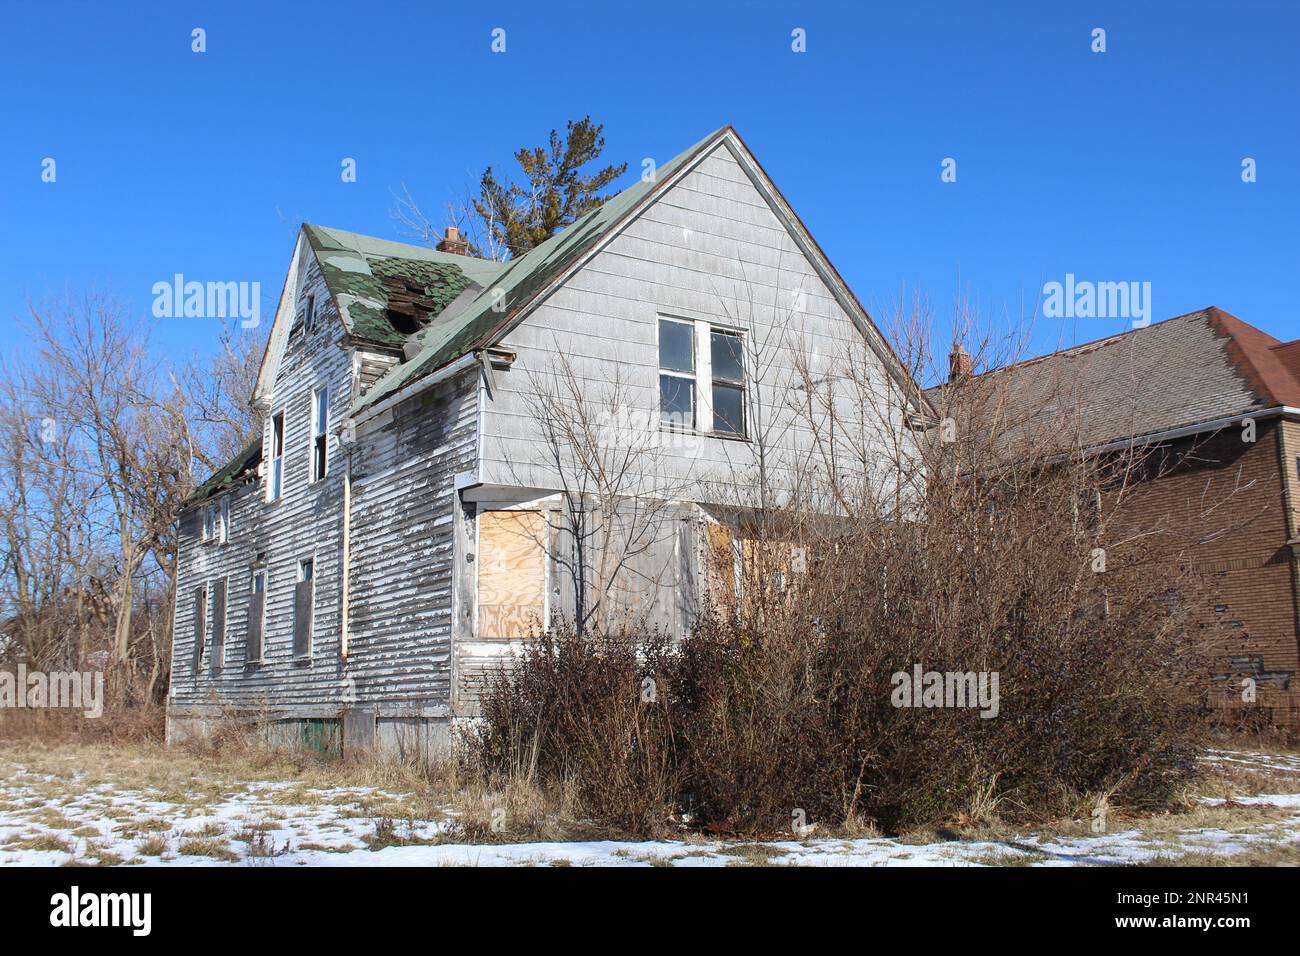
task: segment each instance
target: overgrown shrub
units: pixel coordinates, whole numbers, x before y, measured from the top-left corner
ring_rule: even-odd
[[[1197,592],[1176,548],[1134,530],[1115,503],[1127,462],[1039,463],[1032,471],[931,468],[924,493],[899,510],[873,501],[837,518],[812,517],[802,508],[748,512],[730,528],[744,555],[741,589],[714,587],[712,608],[680,643],[645,634],[614,638],[559,629],[537,640],[490,686],[471,754],[486,774],[528,774],[545,785],[571,784],[591,818],[646,835],[683,820],[721,832],[774,833],[811,822],[836,827],[867,820],[887,832],[954,820],[1032,820],[1109,805],[1159,806],[1193,773],[1199,708],[1191,688],[1204,662],[1188,610]],[[985,681],[986,701],[965,706],[900,706],[901,686],[920,673],[969,675]],[[792,571],[789,549],[799,549],[805,567]],[[732,568],[715,569],[714,582],[729,580]],[[1111,503],[1081,510],[1080,501]]]
[[[1041,382],[1033,397],[1001,390],[993,376],[970,377],[955,350],[949,383],[923,396],[880,375],[878,358],[864,343],[859,350],[829,361],[819,349],[798,355],[792,381],[776,381],[765,405],[758,385],[750,431],[752,467],[717,486],[735,497],[708,510],[709,588],[699,623],[676,643],[645,633],[611,635],[560,628],[534,642],[490,687],[468,752],[489,779],[524,775],[542,787],[566,786],[597,821],[646,834],[684,823],[721,832],[774,833],[814,823],[849,830],[872,824],[888,832],[949,821],[1032,820],[1115,805],[1160,806],[1194,773],[1207,642],[1191,611],[1203,601],[1194,572],[1197,542],[1219,529],[1218,487],[1173,522],[1141,504],[1157,477],[1180,464],[1164,449],[1107,445],[1089,454],[1090,436],[1069,410],[1079,407],[1077,384]],[[900,695],[916,672],[983,679],[988,702],[927,699],[912,707]],[[574,435],[572,457],[579,462],[625,461],[598,429]],[[913,381],[928,377],[925,331],[907,330],[898,339]],[[568,509],[587,517],[610,511],[613,494],[569,497]],[[744,361],[756,380],[781,369],[765,369],[761,343],[749,337]],[[576,420],[600,420],[590,408]],[[607,600],[615,588],[583,600]],[[586,621],[619,619],[593,612]]]

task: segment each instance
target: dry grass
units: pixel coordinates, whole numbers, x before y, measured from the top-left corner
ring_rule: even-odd
[[[65,853],[76,863],[104,865],[122,861],[100,843],[103,832],[71,818],[70,803],[117,820],[112,833],[135,841],[139,856],[162,857],[171,852],[230,861],[246,856],[278,856],[289,849],[266,838],[283,814],[273,810],[247,816],[228,829],[220,823],[193,819],[218,802],[255,794],[284,804],[335,805],[372,823],[370,836],[358,834],[341,846],[306,842],[294,849],[336,852],[355,850],[358,840],[371,847],[459,843],[507,844],[521,842],[627,838],[627,834],[595,826],[580,817],[573,794],[564,787],[546,789],[523,774],[489,788],[479,777],[464,778],[447,765],[427,771],[397,764],[358,764],[238,746],[221,749],[167,749],[151,741],[114,746],[101,742],[43,745],[33,741],[0,740],[0,777],[39,793],[40,799],[8,798],[8,810],[51,832],[20,834],[2,848]],[[1268,865],[1295,864],[1294,845],[1261,848],[1222,860],[1208,853],[1180,854],[1174,842],[1178,834],[1207,829],[1242,830],[1265,828],[1295,815],[1295,809],[1232,802],[1210,807],[1200,798],[1300,792],[1300,773],[1243,754],[1241,763],[1206,763],[1198,779],[1167,813],[1110,812],[1106,833],[1136,830],[1148,841],[1170,840],[1169,862]],[[900,842],[918,845],[952,841],[1016,842],[1027,831],[999,820],[994,802],[985,801],[984,813],[966,812],[944,825],[909,830]],[[1072,812],[1031,827],[1043,839],[1093,837],[1089,810],[1097,796],[1073,797]],[[105,783],[117,791],[138,790],[151,800],[175,797],[173,812],[158,808],[145,814],[111,806],[91,789]],[[719,851],[735,865],[781,865],[781,851],[763,842],[748,842]],[[842,827],[818,826],[818,838],[880,838],[871,820],[853,819]],[[1025,866],[1042,858],[1042,854],[992,855],[984,862]],[[681,856],[629,855],[642,861],[665,866]],[[707,843],[701,835],[676,833],[687,845]],[[391,788],[377,795],[356,789],[382,785]],[[1278,749],[1275,757],[1295,759],[1300,754]],[[81,851],[68,836],[86,839]],[[443,821],[442,829],[430,828],[429,821]]]
[[[182,839],[179,849],[180,855],[191,856],[208,857],[232,862],[239,861],[239,856],[231,850],[225,841],[209,837]]]
[[[73,853],[73,846],[66,841],[52,834],[39,834],[28,837],[12,840],[4,845],[4,849],[17,850],[26,850],[44,852],[54,852]]]
[[[144,856],[149,856],[158,857],[164,855],[167,851],[169,847],[168,841],[162,836],[155,835],[142,840],[137,847],[138,853]]]
[[[1300,866],[1300,843],[1289,842],[1263,846],[1253,847],[1241,853],[1228,855],[1199,852],[1180,854],[1161,855],[1138,865],[1156,867],[1174,866],[1179,867],[1237,867],[1241,866],[1256,867],[1291,867]]]

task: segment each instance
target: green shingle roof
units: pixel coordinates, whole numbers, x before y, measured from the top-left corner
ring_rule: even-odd
[[[240,476],[257,467],[261,460],[262,442],[260,436],[238,453],[235,457],[195,490],[183,503],[188,506],[210,498],[231,486]]]
[[[658,168],[654,181],[641,180],[574,222],[566,229],[508,263],[487,263],[498,268],[494,274],[484,269],[474,281],[484,289],[467,307],[445,321],[435,321],[416,335],[419,350],[411,360],[396,366],[371,387],[354,405],[354,413],[474,350],[492,344],[488,338],[497,333],[551,281],[579,259],[646,199],[658,184],[698,157],[727,130],[724,126]],[[466,257],[450,256],[457,261]]]
[[[303,228],[320,264],[326,283],[335,299],[347,332],[356,340],[396,349],[401,348],[409,336],[396,328],[388,316],[390,294],[384,279],[405,280],[417,285],[436,306],[428,315],[435,316],[467,286],[487,284],[506,267],[503,263],[447,253],[412,245],[384,240],[306,223]]]

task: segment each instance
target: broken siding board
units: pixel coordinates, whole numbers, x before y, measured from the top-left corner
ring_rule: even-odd
[[[358,351],[357,356],[357,374],[358,394],[363,393],[400,361],[397,356],[387,354],[363,351]]]

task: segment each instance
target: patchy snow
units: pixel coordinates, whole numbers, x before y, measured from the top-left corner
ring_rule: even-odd
[[[1290,793],[1286,794],[1268,794],[1252,796],[1239,796],[1228,799],[1222,798],[1203,798],[1202,802],[1211,806],[1221,806],[1226,804],[1266,806],[1289,808],[1293,807],[1300,808],[1300,793]]]
[[[1209,749],[1204,752],[1201,759],[1208,764],[1233,767],[1265,773],[1276,773],[1300,776],[1300,756],[1295,755],[1233,750]]]
[[[88,786],[15,768],[0,790],[0,865],[57,865],[73,860],[168,866],[216,865],[455,866],[571,865],[576,866],[716,866],[758,862],[803,866],[970,866],[1015,863],[1038,866],[1123,865],[1196,852],[1230,856],[1261,846],[1300,842],[1300,793],[1284,793],[1201,801],[1209,806],[1264,806],[1294,813],[1232,829],[1200,828],[1160,834],[1131,830],[1070,838],[1032,834],[1005,840],[967,840],[914,844],[897,839],[814,839],[765,842],[706,840],[547,842],[470,845],[451,842],[452,810],[433,819],[393,819],[383,816],[384,804],[400,804],[404,795],[367,787],[309,789],[293,782],[255,781],[231,788],[212,800],[149,789],[123,791],[106,784]],[[1213,759],[1267,758],[1281,769],[1293,758],[1224,752]],[[67,794],[50,799],[50,790]]]

